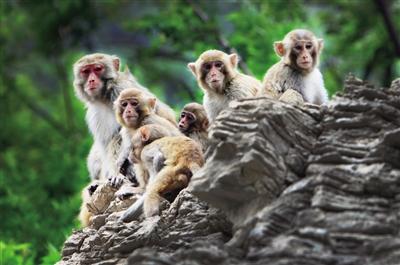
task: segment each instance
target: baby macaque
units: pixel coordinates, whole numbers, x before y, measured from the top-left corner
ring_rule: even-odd
[[[193,102],[185,105],[181,112],[179,121],[178,125],[179,129],[182,133],[200,144],[202,147],[203,152],[205,152],[208,146],[208,130],[209,122],[204,107],[200,104]]]
[[[128,222],[137,219],[143,211],[146,217],[150,217],[159,213],[159,207],[162,200],[168,193],[172,193],[176,194],[188,185],[191,177],[204,163],[203,153],[199,144],[187,137],[183,136],[161,136],[166,131],[159,130],[155,131],[155,127],[152,128],[147,126],[145,129],[139,129],[134,139],[141,139],[141,144],[137,145],[131,154],[131,160],[136,161],[141,161],[149,173],[149,182],[142,197],[135,202],[121,217],[121,221]]]

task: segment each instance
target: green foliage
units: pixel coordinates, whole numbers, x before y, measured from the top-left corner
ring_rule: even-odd
[[[30,249],[30,245],[26,243],[23,244],[7,243],[3,241],[0,241],[0,264],[3,265],[33,265],[34,263],[34,256],[31,250]]]
[[[227,51],[222,42],[235,48],[252,73],[261,79],[268,68],[279,60],[272,47],[274,41],[281,40],[286,33],[295,28],[309,28],[325,40],[320,66],[330,95],[341,89],[344,78],[349,71],[378,84],[386,85],[400,73],[400,60],[374,1],[317,1],[294,0],[290,1],[273,0],[187,1],[180,0],[162,1],[99,1],[81,0],[59,1],[55,0],[37,1],[6,0],[0,2],[0,58],[3,68],[0,77],[0,214],[3,218],[0,224],[0,264],[54,264],[60,257],[59,252],[65,239],[78,224],[76,219],[80,204],[80,190],[89,180],[86,165],[86,157],[92,142],[84,120],[85,112],[83,104],[75,97],[72,86],[72,63],[84,54],[98,51],[119,55],[141,82],[178,110],[189,101],[202,101],[202,94],[186,65],[206,49],[215,48]],[[400,30],[400,6],[398,1],[386,1],[395,27]]]

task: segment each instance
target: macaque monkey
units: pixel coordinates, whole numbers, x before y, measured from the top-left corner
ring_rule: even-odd
[[[121,92],[114,104],[115,108],[115,115],[117,120],[123,127],[120,132],[122,139],[122,149],[117,160],[117,166],[120,167],[128,157],[134,143],[132,138],[140,127],[150,124],[156,124],[161,126],[167,130],[172,134],[179,135],[180,133],[176,125],[155,113],[156,98],[150,96],[146,93],[134,88],[130,88]],[[135,166],[136,178],[140,187],[145,188],[147,181],[147,174],[145,174],[141,168],[141,164]]]
[[[179,121],[178,126],[180,131],[185,135],[190,138],[199,143],[202,147],[203,152],[205,152],[208,146],[208,130],[209,122],[204,107],[200,104],[193,102],[194,103],[189,103],[185,105],[181,112]]]
[[[294,90],[301,94],[305,102],[319,105],[328,102],[328,96],[325,88],[322,75],[318,68],[319,59],[323,46],[323,39],[317,39],[313,33],[307,30],[297,29],[290,32],[284,37],[283,41],[274,42],[274,48],[277,55],[281,57],[281,61],[272,66],[265,75],[263,82],[263,88],[262,93],[268,93],[275,92],[280,96],[290,89]]]
[[[217,116],[222,110],[227,108],[230,101],[238,99],[251,97],[255,96],[261,88],[261,83],[256,79],[250,76],[240,73],[237,68],[238,60],[237,54],[231,54],[229,55],[221,51],[215,50],[208,50],[200,55],[196,62],[189,63],[188,67],[197,79],[199,86],[203,89],[204,93],[203,104],[208,117],[209,121],[213,123]]]
[[[152,96],[148,89],[140,85],[127,68],[124,73],[119,71],[120,65],[120,59],[116,56],[98,53],[83,56],[75,63],[73,68],[74,76],[74,86],[76,95],[85,105],[87,109],[86,120],[90,131],[94,138],[94,143],[88,156],[88,168],[91,178],[104,180],[114,178],[118,176],[120,171],[115,162],[118,156],[121,141],[119,133],[120,126],[116,120],[113,108],[113,103],[123,89],[134,87]],[[175,123],[175,116],[173,110],[159,100],[155,109],[158,114]],[[122,171],[127,174],[132,174],[132,170],[123,169]],[[125,166],[130,165],[125,162]],[[111,182],[115,183],[115,179]]]
[[[131,160],[139,160],[139,156],[145,167],[149,172],[150,175],[149,182],[142,197],[129,207],[125,213],[121,216],[120,221],[128,222],[138,218],[143,211],[146,218],[159,213],[159,207],[164,197],[168,197],[168,193],[178,194],[178,192],[187,186],[192,175],[203,166],[204,162],[203,154],[200,145],[191,139],[185,136],[166,136],[156,140],[153,140],[161,135],[159,131],[155,132],[150,129],[153,129],[148,127],[137,131],[139,135],[134,137],[141,139],[142,146],[139,151],[135,150],[131,153]]]

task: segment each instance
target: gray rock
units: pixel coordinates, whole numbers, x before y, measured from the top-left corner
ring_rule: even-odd
[[[295,106],[265,98],[259,98],[236,101],[231,104],[229,109],[221,113],[210,130],[211,143],[207,153],[208,159],[203,169],[193,176],[189,189],[181,192],[171,205],[166,204],[160,216],[140,220],[125,224],[118,222],[119,212],[94,218],[96,227],[74,232],[65,243],[60,264],[205,264],[221,265],[236,264],[259,264],[290,265],[294,264],[365,265],[400,264],[400,82],[396,79],[390,88],[376,88],[351,76],[346,81],[344,90],[325,106],[318,107],[311,105]]]

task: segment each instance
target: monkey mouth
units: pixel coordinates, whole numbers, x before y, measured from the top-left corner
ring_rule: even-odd
[[[136,120],[138,117],[138,115],[132,114],[130,115],[126,115],[125,118],[127,120]]]
[[[92,91],[92,90],[96,90],[98,86],[98,84],[94,83],[88,85],[87,90]]]
[[[307,66],[311,65],[311,61],[303,61],[305,62],[301,62],[300,65],[305,66]]]

